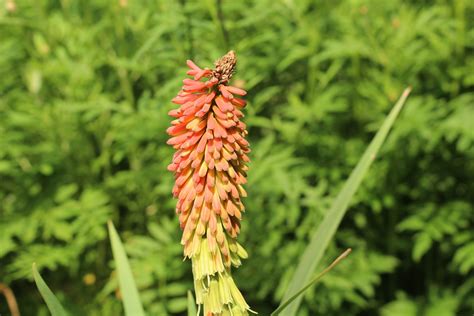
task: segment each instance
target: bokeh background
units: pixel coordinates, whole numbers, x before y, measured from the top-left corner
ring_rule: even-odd
[[[403,88],[411,84],[413,93],[378,158],[361,186],[324,259],[326,265],[348,246],[354,249],[349,257],[306,294],[300,315],[334,315],[431,316],[472,315],[474,308],[474,1],[463,0],[388,1],[368,0],[332,1],[284,0],[236,1],[219,0],[193,1],[62,0],[54,1],[0,0],[0,281],[13,289],[23,315],[48,315],[46,308],[32,281],[31,266],[35,261],[45,279],[66,307],[80,315],[121,315],[122,309],[106,229],[106,219],[112,219],[126,244],[145,308],[150,315],[184,315],[187,289],[192,288],[190,262],[183,263],[179,229],[171,193],[173,177],[166,169],[173,151],[165,143],[172,97],[179,91],[189,58],[204,68],[232,48],[239,57],[234,83],[249,90],[246,114],[252,148],[245,219],[240,240],[251,256],[234,274],[250,305],[262,315],[268,315],[278,304],[300,256],[326,210]],[[0,298],[0,314],[9,314],[4,298]]]

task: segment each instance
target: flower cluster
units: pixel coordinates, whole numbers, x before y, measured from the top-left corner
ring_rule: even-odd
[[[234,51],[230,51],[215,63],[215,69],[202,69],[189,60],[186,62],[190,69],[187,74],[194,78],[183,80],[183,88],[172,101],[180,107],[168,113],[175,118],[167,132],[171,137],[168,142],[176,151],[168,169],[175,173],[175,183],[172,194],[178,199],[176,209],[183,232],[181,243],[184,247],[184,256],[191,259],[193,268],[196,302],[204,307],[204,315],[248,315],[249,307],[231,277],[231,266],[238,267],[241,263],[241,258],[247,258],[247,253],[236,239],[240,229],[240,222],[244,208],[240,197],[246,197],[246,192],[242,186],[246,181],[249,144],[245,138],[247,134],[246,126],[240,119],[244,116],[241,110],[247,103],[239,97],[246,94],[245,90],[227,85],[235,70],[236,58]]]

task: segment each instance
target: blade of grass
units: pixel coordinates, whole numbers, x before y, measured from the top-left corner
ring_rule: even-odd
[[[325,269],[319,274],[309,281],[309,283],[302,288],[294,295],[280,305],[275,311],[271,313],[271,316],[275,316],[280,314],[284,309],[300,295],[304,293],[308,288],[315,284],[327,273],[333,268],[343,259],[349,255],[352,250],[349,248],[337,258]]]
[[[145,314],[140,300],[139,295],[132,273],[124,248],[112,222],[108,220],[108,229],[114,258],[117,268],[120,289],[125,311],[125,315],[130,316],[141,316]]]
[[[34,280],[39,291],[42,297],[46,303],[49,310],[52,316],[67,316],[68,314],[62,306],[59,301],[47,285],[37,270],[36,263],[33,263],[32,268]]]
[[[310,278],[323,255],[330,241],[334,235],[349,205],[350,201],[375,158],[380,148],[403,106],[411,90],[410,87],[406,89],[389,114],[359,161],[341,190],[335,199],[331,207],[318,227],[309,244],[305,250],[300,260],[295,273],[283,297],[282,302],[286,302],[300,291],[301,284],[306,284]],[[285,316],[292,316],[296,314],[302,299],[302,295],[298,295],[285,309]]]
[[[188,291],[187,293],[188,305],[188,313],[187,311],[188,316],[195,316],[199,315],[197,313],[195,301],[193,296],[191,292],[192,291]]]

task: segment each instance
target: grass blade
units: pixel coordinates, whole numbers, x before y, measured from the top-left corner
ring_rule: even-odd
[[[300,260],[295,273],[283,298],[282,302],[285,302],[300,292],[301,284],[307,284],[313,274],[315,269],[322,257],[330,241],[334,235],[348,207],[350,201],[375,158],[380,148],[403,106],[412,88],[406,88],[402,95],[389,114],[359,161],[341,190],[335,199],[331,207],[318,227],[309,244],[305,250]],[[284,310],[286,316],[292,316],[296,314],[302,299],[302,295],[298,295]]]
[[[114,258],[117,268],[120,289],[125,311],[125,315],[130,316],[140,316],[144,315],[143,307],[140,301],[139,295],[132,273],[124,248],[112,222],[109,220],[108,225],[109,234]]]
[[[335,260],[325,269],[319,274],[315,277],[306,285],[302,288],[294,295],[286,301],[280,304],[280,306],[273,312],[272,312],[271,316],[274,316],[278,315],[290,304],[298,297],[302,294],[310,287],[315,284],[327,273],[333,268],[343,259],[349,255],[352,250],[349,248],[343,253]]]
[[[193,296],[191,292],[192,291],[188,291],[187,293],[188,305],[188,310],[187,315],[190,316],[195,316],[197,315],[196,304]]]
[[[33,263],[32,268],[34,280],[39,291],[42,297],[46,303],[49,310],[52,316],[67,316],[68,314],[62,306],[59,301],[47,285],[37,270],[36,263]]]

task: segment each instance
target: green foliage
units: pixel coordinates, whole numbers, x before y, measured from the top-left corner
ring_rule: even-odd
[[[396,300],[384,306],[381,310],[381,316],[395,316],[400,315],[415,316],[419,315],[426,316],[433,316],[440,315],[453,316],[457,315],[456,311],[459,304],[459,299],[453,294],[449,292],[441,296],[437,294],[431,295],[431,292],[428,300],[429,304],[422,304],[422,302],[416,302],[408,299],[404,293],[397,293]]]
[[[351,249],[349,248],[342,254],[328,267],[316,276],[311,279],[308,283],[301,288],[289,298],[285,300],[285,297],[283,300],[275,311],[272,312],[271,316],[278,315],[284,311],[287,315],[290,308],[293,310],[293,314],[296,314],[299,308],[299,304],[301,303],[301,295],[303,294],[311,287],[315,284],[335,266],[351,252]],[[296,279],[298,275],[296,273],[292,280],[292,281]]]
[[[303,289],[308,289],[312,282],[309,281],[330,242],[333,238],[335,233],[348,209],[351,200],[376,157],[392,126],[403,107],[410,92],[411,88],[407,88],[387,117],[361,158],[351,173],[349,177],[336,197],[330,208],[314,233],[309,244],[304,251],[299,262],[293,277],[278,309],[288,315],[296,315],[302,300],[300,295],[305,291],[301,289],[301,284],[307,284]]]
[[[116,230],[112,222],[108,220],[108,231],[114,259],[116,265],[121,294],[123,301],[125,315],[144,315],[143,309],[135,282],[124,247]],[[37,286],[50,311],[53,316],[62,316],[67,314],[57,298],[55,296],[46,284],[37,270],[36,263],[33,263],[33,276]],[[188,305],[190,301],[192,306],[188,306],[188,312],[191,312],[194,307],[195,310],[194,300],[191,293],[188,290]]]
[[[33,263],[32,270],[34,279],[37,287],[42,296],[45,301],[52,316],[66,316],[68,315],[58,300],[42,278],[38,271],[35,263]]]
[[[345,248],[353,248],[353,253],[305,295],[299,315],[395,315],[399,310],[418,315],[439,310],[459,316],[474,310],[473,253],[474,156],[472,120],[474,113],[473,1],[379,1],[373,0],[333,1],[152,1],[148,2],[124,1],[37,1],[15,0],[17,11],[7,12],[0,0],[0,281],[8,283],[16,295],[23,315],[46,315],[46,308],[31,281],[30,267],[33,261],[61,301],[67,296],[69,312],[86,315],[121,315],[117,276],[110,273],[112,258],[104,224],[111,217],[121,234],[145,309],[150,315],[183,314],[187,307],[187,290],[192,288],[190,265],[182,262],[180,233],[170,192],[173,180],[166,168],[173,152],[165,145],[171,100],[184,78],[186,58],[206,67],[231,47],[240,58],[235,78],[249,90],[246,117],[252,149],[245,217],[240,238],[251,256],[234,274],[254,310],[265,316],[276,308],[296,268],[297,261],[340,188],[402,89],[409,83],[414,88],[408,104],[355,197],[320,265],[325,266]],[[222,3],[222,19],[215,3]],[[0,313],[8,312],[1,304]]]
[[[124,310],[126,316],[140,316],[144,315],[143,309],[135,282],[125,250],[118,234],[112,222],[108,221],[108,228],[114,259],[116,265],[120,289],[120,293],[123,300]]]
[[[196,305],[195,300],[191,291],[188,291],[187,294],[188,302],[188,306],[187,313],[188,311],[188,316],[193,316],[197,315]]]

